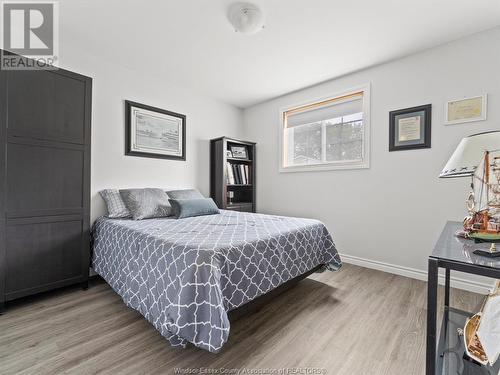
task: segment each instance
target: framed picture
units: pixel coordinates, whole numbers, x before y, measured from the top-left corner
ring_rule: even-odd
[[[143,157],[169,159],[186,160],[186,116],[181,114],[129,101],[125,101],[126,119],[126,155]]]
[[[487,114],[487,94],[478,96],[449,101],[445,104],[445,124],[449,125],[470,122],[486,120]]]
[[[389,135],[389,151],[395,151],[425,148],[431,148],[431,126],[432,104],[398,110],[390,112]]]
[[[230,146],[231,152],[232,152],[232,156],[233,158],[242,159],[248,159],[246,146]]]

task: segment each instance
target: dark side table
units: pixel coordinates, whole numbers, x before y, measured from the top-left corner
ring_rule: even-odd
[[[450,274],[451,270],[484,276],[500,280],[500,258],[489,258],[473,254],[474,249],[489,249],[490,244],[485,243],[477,244],[470,240],[456,237],[455,233],[462,228],[462,222],[446,222],[446,224],[428,261],[428,295],[427,328],[426,375],[460,374],[467,375],[483,374],[488,375],[497,375],[500,371],[500,359],[493,367],[487,366],[482,366],[464,356],[465,348],[462,337],[458,336],[457,329],[463,327],[467,318],[475,314],[454,308],[449,305],[450,289]],[[437,336],[437,307],[438,271],[440,267],[445,269],[445,286],[444,311],[439,340]]]

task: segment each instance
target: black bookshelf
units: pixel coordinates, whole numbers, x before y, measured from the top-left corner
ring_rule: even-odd
[[[219,208],[223,209],[247,212],[256,212],[256,208],[255,199],[256,195],[255,174],[255,143],[233,139],[226,136],[210,140],[210,193]],[[246,158],[227,155],[231,151],[233,147],[244,147],[246,150]]]

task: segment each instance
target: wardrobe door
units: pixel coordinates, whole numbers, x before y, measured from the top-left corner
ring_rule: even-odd
[[[0,68],[0,314],[4,309],[5,295],[6,269],[5,227],[5,209],[4,205],[5,201],[5,171],[6,159],[5,155],[6,139],[6,127],[7,113],[6,109],[7,99],[6,95],[7,89],[7,73]]]
[[[62,70],[31,70],[27,71],[3,71],[4,94],[7,99],[2,115],[3,146],[2,175],[3,263],[5,269],[3,285],[6,300],[12,299],[74,283],[85,282],[88,278],[90,245],[89,228],[91,78]]]

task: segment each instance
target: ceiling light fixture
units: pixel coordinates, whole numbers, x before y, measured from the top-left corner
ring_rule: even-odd
[[[249,3],[235,3],[230,6],[228,13],[228,18],[235,30],[237,32],[248,35],[257,33],[264,28],[264,16],[262,12],[256,5]]]

